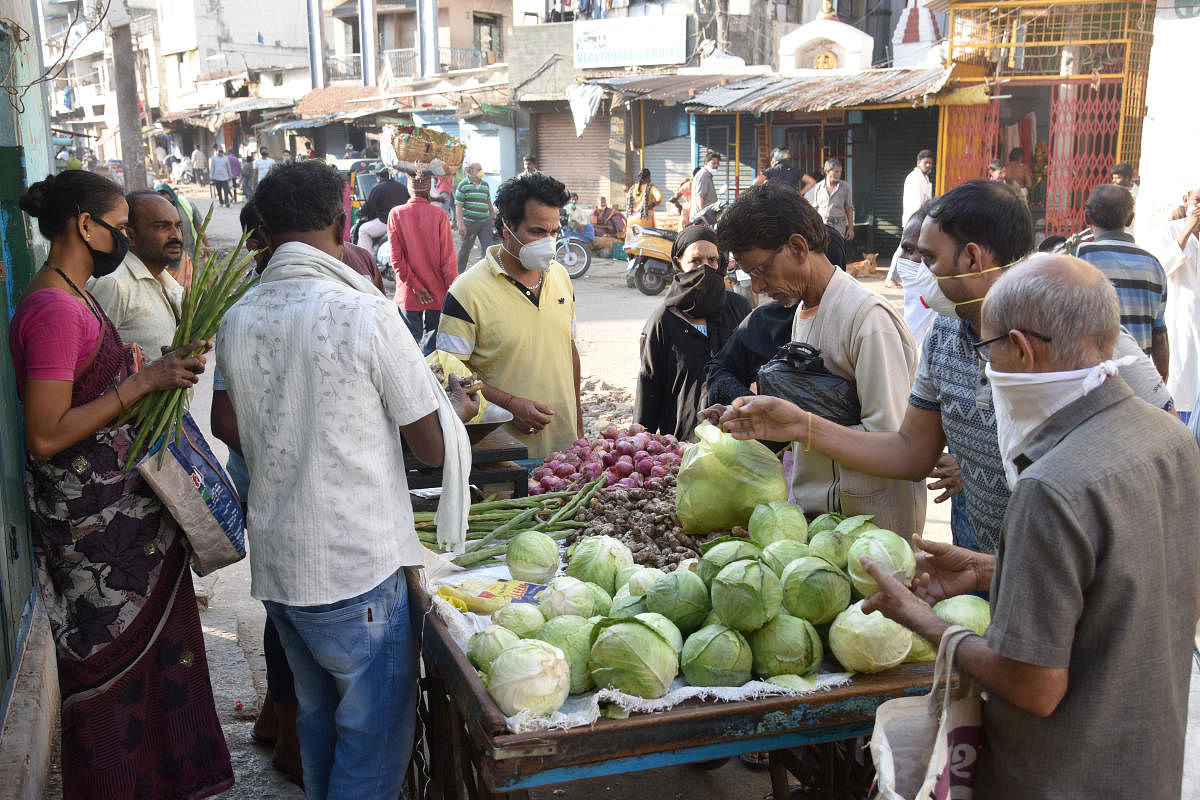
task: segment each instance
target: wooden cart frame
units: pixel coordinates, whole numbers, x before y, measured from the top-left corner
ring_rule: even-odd
[[[786,797],[786,768],[795,767],[796,759],[787,749],[869,735],[878,705],[891,698],[928,693],[932,677],[931,664],[905,665],[878,675],[856,675],[850,684],[806,697],[781,696],[742,702],[691,702],[659,714],[635,715],[623,720],[600,719],[594,726],[521,734],[508,733],[504,716],[491,699],[475,671],[436,613],[431,613],[431,601],[415,571],[407,571],[411,606],[422,627],[423,674],[418,726],[427,748],[418,745],[415,757],[427,769],[414,769],[413,787],[419,796],[445,800],[525,800],[529,789],[566,782],[715,759],[752,752],[773,751],[771,770],[777,797]]]

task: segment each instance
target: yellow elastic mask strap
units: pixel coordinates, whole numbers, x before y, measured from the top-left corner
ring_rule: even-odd
[[[995,271],[1005,270],[1025,259],[1019,259],[1016,261],[1010,262],[1007,264],[986,269],[974,274],[975,275],[980,275]],[[954,307],[981,302],[985,298],[981,297],[965,301],[957,302],[953,302]],[[973,275],[960,275],[942,276],[933,275],[938,280],[946,280],[956,278],[972,277]]]

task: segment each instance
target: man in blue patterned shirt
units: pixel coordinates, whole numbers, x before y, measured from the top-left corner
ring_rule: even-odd
[[[866,432],[836,425],[777,397],[739,398],[722,417],[723,426],[737,437],[788,441],[797,440],[852,469],[883,477],[918,481],[928,476],[948,442],[953,449],[961,467],[963,493],[980,552],[996,553],[1010,496],[999,448],[991,388],[984,374],[985,358],[978,352],[981,304],[988,291],[1009,266],[1024,258],[1033,248],[1033,223],[1026,203],[1001,184],[979,180],[963,183],[931,203],[917,246],[930,276],[926,276],[924,300],[941,313],[925,341],[905,417],[898,432]],[[1137,362],[1121,368],[1120,374],[1138,396],[1167,411],[1175,407],[1153,364],[1126,331],[1119,336],[1115,356],[1135,355]]]

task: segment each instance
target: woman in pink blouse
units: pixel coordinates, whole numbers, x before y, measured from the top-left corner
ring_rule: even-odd
[[[90,277],[111,273],[128,252],[128,207],[119,186],[96,174],[72,169],[35,184],[20,198],[20,207],[39,222],[41,233],[52,242],[47,263],[35,274],[10,323],[9,346],[23,406],[27,497],[40,594],[55,640],[61,696],[63,797],[201,798],[222,792],[234,783],[229,758],[213,702],[199,618],[194,600],[186,539],[136,469],[126,472],[123,466],[136,431],[116,421],[122,412],[147,393],[195,384],[205,365],[203,340],[192,343],[131,374],[125,349],[113,324],[83,287]]]

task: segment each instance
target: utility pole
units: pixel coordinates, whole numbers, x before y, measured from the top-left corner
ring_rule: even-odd
[[[432,77],[440,72],[439,48],[438,39],[438,0],[417,0],[420,70],[421,77]]]
[[[133,50],[131,20],[124,0],[114,0],[110,8],[108,19],[111,28],[113,61],[121,152],[124,169],[125,191],[130,192],[148,188],[137,91],[137,68]]]
[[[715,17],[717,46],[718,50],[728,52],[728,8],[729,4],[728,0],[715,0]]]
[[[324,88],[326,84],[324,28],[323,23],[323,14],[321,0],[307,0],[306,5],[308,22],[309,40],[310,78],[313,89]]]
[[[359,23],[360,37],[361,70],[362,82],[364,86],[375,86],[379,59],[378,29],[375,0],[358,0]]]

